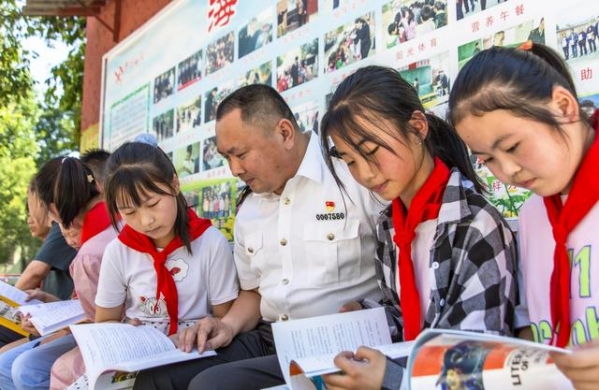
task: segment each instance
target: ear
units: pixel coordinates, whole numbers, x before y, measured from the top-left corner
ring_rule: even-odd
[[[171,184],[174,191],[174,195],[178,195],[180,192],[180,183],[179,179],[177,175],[174,175],[173,179]]]
[[[426,139],[429,130],[428,125],[428,121],[425,114],[422,111],[416,110],[412,114],[411,118],[408,122],[410,126],[415,133],[414,135],[419,138],[418,142],[421,143]]]
[[[275,132],[276,136],[280,138],[286,150],[292,149],[295,142],[296,129],[291,121],[287,119],[282,118],[277,125]]]
[[[558,120],[562,120],[566,123],[573,123],[580,120],[579,106],[578,102],[571,92],[561,86],[557,86],[553,88],[551,99],[552,110],[556,113]]]

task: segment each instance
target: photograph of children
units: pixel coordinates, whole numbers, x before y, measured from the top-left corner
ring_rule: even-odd
[[[293,112],[298,126],[302,132],[312,131],[318,135],[319,129],[319,110],[317,105],[314,101],[310,101],[310,102],[300,105],[292,107]]]
[[[482,375],[485,360],[489,352],[489,348],[486,348],[482,343],[471,341],[465,341],[447,349],[444,355],[443,362],[442,371],[436,383],[437,389],[446,390],[484,390]]]
[[[201,79],[203,62],[202,54],[202,50],[195,53],[191,56],[179,63],[178,67],[178,71],[177,90],[180,90],[188,86]]]
[[[175,157],[174,164],[179,177],[183,178],[194,174],[200,172],[200,156],[199,158],[200,150],[200,142],[196,142],[175,150],[174,159]]]
[[[375,52],[374,43],[375,26],[374,25],[374,12],[370,12],[359,17],[352,23],[348,23],[337,28],[325,34],[324,39],[324,50],[327,61],[324,72],[330,72],[341,68],[354,62],[367,57]]]
[[[447,0],[422,0],[418,1],[410,0],[394,0],[382,6],[382,20],[384,39],[387,48],[393,47],[401,43],[420,37],[429,32],[447,25]]]
[[[175,81],[175,69],[174,67],[155,78],[154,83],[154,96],[153,100],[154,104],[170,96],[174,93]]]
[[[273,41],[273,25],[272,21],[273,17],[273,12],[271,7],[258,15],[251,18],[247,24],[240,29],[238,35],[239,49],[238,58],[241,58],[262,47]]]
[[[192,100],[181,105],[177,108],[176,131],[177,133],[195,128],[201,125],[202,98],[199,95],[196,99]]]
[[[158,142],[162,141],[169,138],[173,136],[174,124],[174,109],[171,109],[153,118],[153,130],[156,136]]]
[[[562,50],[564,58],[570,63],[579,63],[585,61],[596,60],[599,56],[597,53],[597,46],[599,39],[598,35],[599,31],[599,16],[590,16],[587,2],[581,2],[575,5],[568,4],[567,8],[561,10],[557,13],[558,17],[557,24],[557,39],[558,45]]]
[[[599,94],[594,94],[594,95],[579,97],[579,101],[580,107],[585,114],[590,118],[599,107]]]
[[[318,76],[318,37],[312,41],[302,45],[298,48],[290,51],[282,55],[277,57],[277,90],[281,92],[309,81]]]
[[[198,190],[200,197],[198,206],[196,210],[199,215],[204,218],[211,219],[214,226],[220,230],[228,239],[229,241],[233,241],[233,231],[235,208],[235,197],[237,192],[236,179],[229,179],[209,180],[203,180]]]
[[[247,85],[254,84],[264,84],[272,86],[272,65],[271,61],[267,61],[269,62],[264,63],[259,66],[249,70],[240,76],[238,83],[238,87],[240,88]]]
[[[232,63],[234,59],[235,33],[231,32],[226,35],[218,39],[214,42],[208,45],[206,49],[206,65],[205,74],[206,76],[215,72]]]
[[[508,0],[456,0],[456,14],[457,20],[463,19],[465,17],[470,16],[484,10],[491,8],[507,1]]]
[[[401,76],[415,88],[425,108],[428,109],[446,103],[449,97],[450,81],[447,72],[449,68],[449,53],[445,52],[425,60],[410,64],[403,68],[398,69]]]
[[[221,84],[220,88],[214,87],[205,94],[204,107],[204,124],[215,119],[217,105],[219,104],[221,100],[233,91],[233,80],[231,80],[225,84]]]
[[[281,37],[294,30],[301,27],[317,16],[318,8],[318,0],[279,0],[277,3],[277,37]]]
[[[203,166],[202,171],[205,171],[223,166],[224,164],[224,159],[218,152],[216,142],[216,137],[212,137],[204,140],[202,144],[202,164]]]

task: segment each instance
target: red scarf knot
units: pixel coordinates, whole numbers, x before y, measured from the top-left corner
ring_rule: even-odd
[[[439,158],[435,157],[433,170],[425,182],[414,197],[407,212],[399,198],[392,201],[392,219],[395,232],[393,239],[398,247],[399,256],[398,261],[400,292],[400,305],[404,321],[404,341],[416,339],[421,329],[421,310],[419,293],[417,288],[411,251],[411,245],[416,235],[415,230],[421,222],[437,218],[442,204],[443,195],[450,175],[449,169]]]
[[[590,119],[595,129],[595,139],[584,157],[573,179],[566,203],[562,204],[561,195],[557,194],[543,198],[548,218],[552,226],[555,243],[554,256],[554,266],[551,278],[550,296],[551,304],[551,316],[553,328],[551,343],[560,347],[565,347],[569,344],[571,330],[570,309],[571,270],[567,244],[568,236],[595,205],[599,199],[599,182],[596,172],[599,162],[599,138],[596,134],[599,129],[599,109]]]
[[[149,254],[153,260],[153,265],[156,272],[157,279],[156,300],[154,311],[156,311],[162,294],[165,300],[170,323],[169,328],[169,335],[176,333],[178,326],[178,294],[176,285],[172,275],[165,265],[168,256],[183,245],[181,238],[177,236],[161,251],[157,250],[152,240],[144,234],[136,231],[126,224],[118,237],[123,244],[137,251]],[[211,226],[210,220],[199,218],[192,209],[188,209],[189,227],[189,232],[190,240],[193,241],[200,237],[206,229]]]

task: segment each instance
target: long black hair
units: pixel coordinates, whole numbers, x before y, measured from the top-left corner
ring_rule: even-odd
[[[142,142],[126,142],[110,155],[106,169],[106,181],[104,185],[104,193],[111,220],[114,227],[118,230],[118,216],[117,199],[128,198],[134,206],[139,207],[150,192],[162,195],[175,196],[177,205],[177,215],[174,228],[175,234],[180,237],[190,254],[191,248],[189,230],[188,206],[186,200],[181,191],[177,193],[173,185],[176,174],[175,168],[166,154],[158,147]],[[166,186],[170,191],[166,191],[158,185]]]
[[[425,115],[428,123],[429,131],[423,145],[431,156],[437,156],[450,168],[457,167],[474,185],[477,191],[482,192],[483,188],[471,165],[465,144],[460,140],[455,131],[448,123],[434,115],[426,112],[415,89],[392,68],[380,66],[367,66],[357,70],[340,84],[331,98],[327,112],[323,117],[320,132],[322,149],[327,164],[338,184],[342,185],[334,169],[332,159],[336,154],[334,149],[330,147],[329,140],[330,134],[335,134],[371,163],[378,164],[373,156],[364,155],[357,141],[373,142],[393,153],[397,153],[376,134],[365,129],[363,121],[379,124],[381,129],[401,142],[405,142],[409,134],[415,132],[409,122],[414,112],[419,111]],[[383,125],[383,120],[391,123],[393,128]]]

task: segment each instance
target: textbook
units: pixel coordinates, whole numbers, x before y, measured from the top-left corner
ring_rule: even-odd
[[[23,314],[30,316],[30,321],[41,335],[44,336],[85,320],[86,315],[78,299],[70,300],[29,305],[20,306],[17,310]]]
[[[473,332],[441,329],[425,329],[408,348],[407,378],[400,389],[419,390],[439,389],[444,390],[502,390],[509,389],[536,390],[574,390],[573,385],[554,365],[549,355],[550,351],[561,353],[571,353],[569,350],[518,339]],[[307,363],[301,358],[287,366],[290,378],[286,385],[274,387],[268,390],[321,390],[327,388],[319,375],[340,371],[334,366],[332,357],[311,357]],[[384,348],[376,347],[388,357],[398,358]],[[312,365],[320,360],[319,367]]]
[[[33,300],[26,302],[28,294],[5,282],[0,281],[0,325],[24,336],[24,337],[29,336],[29,333],[22,329],[20,325],[21,319],[17,308],[21,305],[29,303],[42,303],[38,300]]]
[[[169,337],[151,326],[134,326],[129,324],[115,323],[98,323],[90,324],[71,325],[70,328],[80,350],[86,367],[86,377],[76,382],[81,383],[88,381],[89,390],[107,389],[121,389],[131,387],[137,371],[168,364],[217,355],[214,351],[205,351],[202,355],[195,350],[189,353],[182,352],[176,347]],[[86,388],[72,386],[68,388]]]

